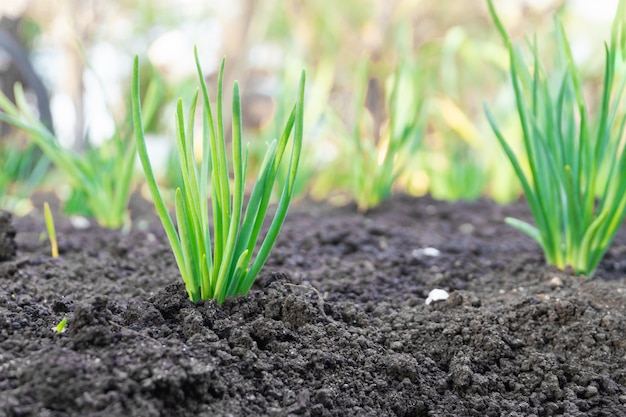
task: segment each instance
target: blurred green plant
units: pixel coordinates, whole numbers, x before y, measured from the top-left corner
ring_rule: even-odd
[[[408,59],[403,59],[390,77],[386,80],[385,93],[386,119],[381,121],[379,130],[367,108],[367,97],[370,80],[369,64],[364,58],[356,69],[355,80],[355,121],[352,133],[346,133],[346,150],[339,162],[345,168],[349,169],[349,189],[357,205],[358,211],[363,212],[374,207],[390,196],[396,179],[402,174],[416,152],[423,136],[422,108],[423,100],[420,89],[419,70],[414,62]]]
[[[182,98],[178,102],[176,116],[177,142],[183,181],[183,187],[176,190],[175,203],[178,233],[166,206],[152,169],[146,148],[140,104],[138,57],[135,57],[132,88],[133,117],[138,151],[156,209],[165,230],[191,301],[214,299],[221,303],[228,297],[247,293],[267,259],[284,221],[293,193],[301,150],[303,131],[303,109],[305,76],[303,71],[300,79],[297,103],[293,108],[280,138],[270,143],[244,213],[243,206],[249,152],[242,150],[242,122],[240,97],[238,83],[234,84],[232,102],[232,188],[226,153],[226,140],[223,122],[222,93],[224,60],[218,76],[217,112],[214,116],[196,49],[194,53],[204,108],[202,113],[203,129],[201,162],[198,168],[194,148],[194,121],[199,92],[194,95],[186,125],[184,120]],[[293,138],[289,159],[289,177],[284,186],[272,222],[253,260],[253,256],[268,209],[274,183],[292,132]],[[211,187],[213,223],[212,239],[209,225],[207,193]]]
[[[21,85],[15,84],[15,106],[5,95],[0,93],[0,120],[24,131],[36,146],[37,145],[56,167],[68,177],[72,191],[72,195],[66,204],[66,210],[71,213],[79,213],[94,217],[103,227],[118,228],[123,226],[127,216],[126,209],[131,189],[135,155],[135,143],[130,138],[131,132],[121,132],[117,128],[113,137],[98,147],[93,147],[83,154],[79,154],[70,149],[62,147],[56,137],[35,116],[28,105]],[[158,82],[153,82],[150,86],[145,97],[146,109],[144,123],[148,124],[155,114],[158,107],[159,95]]]
[[[317,65],[316,71],[313,79],[308,80],[307,107],[303,124],[307,128],[303,136],[304,146],[311,150],[301,155],[298,168],[298,174],[294,185],[293,198],[297,198],[309,191],[316,177],[330,161],[324,159],[322,142],[324,136],[331,128],[327,119],[328,105],[332,90],[335,73],[335,63],[322,57]],[[299,86],[298,72],[295,68],[301,68],[305,65],[299,58],[290,57],[285,64],[272,95],[275,105],[274,120],[287,120],[293,106],[289,99],[297,93]],[[283,127],[275,123],[267,123],[255,132],[256,137],[249,142],[250,156],[250,168],[256,168],[261,163],[264,157],[268,143],[281,136]],[[279,194],[289,178],[288,164],[281,164],[276,175],[276,182],[275,193]],[[292,145],[288,145],[288,152]]]
[[[473,121],[468,117],[450,97],[434,95],[428,99],[426,114],[429,120],[429,132],[418,154],[419,168],[428,175],[428,189],[433,198],[453,201],[458,200],[473,200],[480,197],[487,184],[486,161],[481,152],[484,146],[483,140]]]
[[[433,198],[450,201],[465,200],[474,200],[480,197],[486,184],[487,177],[484,171],[484,163],[479,155],[473,148],[462,142],[450,143],[450,139],[446,139],[446,149],[439,152],[420,152],[418,160],[429,178],[428,187]]]
[[[418,153],[417,171],[410,178],[408,192],[419,194],[429,191],[434,198],[454,201],[459,199],[474,200],[485,194],[500,202],[508,202],[519,197],[521,191],[513,169],[506,165],[506,155],[495,145],[496,141],[480,107],[476,105],[477,98],[502,87],[506,80],[503,65],[499,64],[502,59],[506,60],[506,50],[500,45],[479,36],[471,36],[466,27],[455,26],[447,30],[441,40],[433,40],[420,48],[420,56],[429,56],[428,65],[437,71],[430,71],[426,107],[428,126],[423,145]],[[505,114],[515,109],[511,106],[500,105],[497,110]],[[485,62],[498,64],[493,68],[485,68]]]
[[[11,142],[9,137],[5,137],[0,143],[0,161],[3,161],[0,167],[0,208],[11,210],[21,211],[19,208],[20,203],[29,197],[32,193],[43,181],[50,165],[50,160],[41,154],[37,148],[33,145],[29,144],[25,147],[21,147]]]
[[[529,43],[532,56],[531,66],[526,63],[520,47],[512,42],[499,18],[491,0],[488,0],[489,9],[496,26],[509,51],[510,69],[529,170],[525,171],[520,160],[507,143],[488,107],[485,106],[487,116],[500,143],[510,160],[521,183],[535,222],[535,226],[517,219],[507,218],[507,223],[532,237],[543,249],[547,262],[563,268],[569,265],[577,272],[592,276],[626,215],[626,152],[624,148],[624,132],[626,117],[621,103],[626,83],[626,72],[621,61],[618,40],[623,29],[622,16],[614,26],[610,45],[605,45],[605,70],[601,97],[595,109],[586,104],[580,74],[574,62],[571,49],[562,22],[555,16],[557,54],[562,66],[548,73],[540,61],[536,39]],[[598,182],[598,174],[603,167],[608,167],[606,181]],[[620,0],[620,10],[624,10],[624,0]]]

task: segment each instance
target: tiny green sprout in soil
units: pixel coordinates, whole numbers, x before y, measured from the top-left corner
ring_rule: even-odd
[[[506,219],[507,223],[532,237],[543,249],[547,262],[563,268],[569,265],[577,272],[591,277],[626,215],[626,154],[623,143],[626,114],[621,104],[626,82],[626,73],[616,40],[623,29],[621,21],[614,24],[611,44],[605,47],[605,67],[604,80],[598,110],[592,114],[585,100],[580,74],[574,62],[569,42],[561,22],[555,17],[557,52],[561,67],[548,73],[539,59],[537,41],[529,42],[532,55],[532,65],[526,64],[520,47],[512,42],[498,16],[491,0],[488,0],[489,9],[499,31],[506,44],[510,60],[510,71],[529,169],[528,174],[523,170],[521,162],[506,141],[490,111],[486,107],[487,116],[499,142],[506,153],[521,183],[535,222],[535,226],[514,218]],[[624,0],[619,3],[623,9]]]
[[[224,60],[221,65],[218,78],[217,107],[214,115],[196,49],[194,52],[200,88],[193,97],[185,124],[182,99],[178,101],[176,116],[177,145],[183,185],[175,192],[175,207],[177,230],[166,206],[152,169],[145,142],[140,102],[138,57],[135,56],[132,87],[132,102],[137,148],[155,206],[171,246],[190,299],[194,302],[206,299],[216,299],[220,304],[228,297],[247,293],[268,257],[284,221],[293,193],[301,150],[303,131],[303,110],[305,74],[301,74],[297,99],[279,139],[269,144],[244,213],[243,205],[248,159],[247,150],[242,149],[242,116],[238,83],[234,83],[232,99],[232,161],[230,170],[226,152],[226,138],[222,115]],[[253,256],[268,209],[274,183],[292,133],[293,137],[288,162],[288,176],[279,199],[274,217],[255,257]],[[203,130],[201,163],[197,166],[194,148],[194,118],[200,91],[203,106],[202,113]],[[213,223],[212,237],[209,225],[208,202],[210,192]]]
[[[63,318],[54,329],[57,333],[61,333],[65,330],[67,323],[67,317],[63,317]]]

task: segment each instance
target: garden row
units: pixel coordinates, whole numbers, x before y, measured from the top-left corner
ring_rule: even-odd
[[[216,95],[217,104],[213,106],[196,51],[197,74],[200,86],[186,111],[181,100],[177,102],[175,124],[177,154],[175,191],[160,190],[148,153],[147,136],[159,107],[159,80],[153,76],[143,97],[140,92],[139,59],[135,58],[132,86],[132,121],[127,129],[118,129],[112,139],[82,155],[61,146],[52,132],[30,111],[25,94],[18,84],[15,89],[16,105],[4,96],[0,97],[0,120],[25,132],[32,144],[30,159],[17,151],[4,159],[5,172],[25,172],[44,176],[48,159],[63,176],[72,191],[65,204],[67,211],[94,217],[103,227],[120,228],[128,224],[128,198],[133,189],[135,160],[138,153],[156,209],[162,221],[191,300],[214,298],[221,302],[228,297],[247,292],[268,257],[294,195],[308,187],[311,161],[300,156],[314,151],[314,144],[304,141],[304,124],[329,117],[315,101],[326,96],[311,92],[305,107],[305,75],[299,78],[296,105],[278,105],[277,117],[285,122],[260,156],[251,157],[243,142],[242,104],[237,82],[233,87],[231,113],[224,111],[223,77],[224,61],[220,69]],[[547,261],[562,269],[570,265],[576,272],[592,276],[626,215],[626,156],[624,141],[626,110],[621,103],[626,83],[626,2],[621,0],[606,48],[603,83],[596,99],[587,105],[582,78],[561,21],[555,18],[554,63],[544,66],[536,38],[521,45],[512,41],[489,0],[490,13],[506,46],[524,153],[520,152],[510,132],[499,127],[498,117],[486,106],[487,118],[522,187],[536,224],[508,218],[506,222],[532,237],[542,247]],[[422,69],[416,56],[409,54],[401,57],[385,88],[386,120],[373,120],[367,108],[370,75],[367,58],[355,69],[355,112],[344,133],[348,140],[342,163],[349,171],[347,186],[360,212],[370,209],[386,199],[415,162],[417,153],[429,124],[424,102]],[[481,189],[479,174],[461,170],[452,174],[455,189]],[[278,205],[264,237],[261,232],[273,197]],[[170,217],[167,202],[175,207],[175,218]],[[209,222],[209,196],[213,218]],[[198,106],[201,123],[195,123]],[[306,107],[317,109],[310,117]],[[46,158],[35,155],[38,148]],[[453,162],[451,171],[461,167]]]

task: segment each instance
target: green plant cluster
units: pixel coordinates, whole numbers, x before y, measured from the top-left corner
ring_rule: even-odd
[[[622,24],[616,21],[611,44],[605,47],[605,71],[599,107],[592,112],[586,102],[581,81],[563,25],[555,17],[558,66],[549,74],[539,58],[537,41],[530,42],[532,65],[527,64],[520,47],[512,42],[497,14],[491,0],[488,0],[492,17],[509,50],[511,75],[529,168],[529,172],[524,171],[519,157],[511,149],[488,108],[487,116],[521,183],[536,224],[532,225],[509,217],[506,222],[534,238],[543,249],[548,262],[562,268],[569,265],[578,273],[592,275],[626,215],[626,154],[624,148],[625,110],[621,104],[626,83],[626,72],[618,70],[623,63],[620,58],[620,46],[617,41],[622,33]]]
[[[196,50],[195,56],[203,103],[202,119],[203,130],[201,164],[197,167],[194,146],[194,121],[198,96],[198,91],[192,101],[187,122],[185,124],[182,100],[178,101],[176,116],[177,140],[183,183],[182,188],[177,188],[175,201],[177,233],[158,186],[148,155],[144,134],[140,103],[138,57],[135,58],[132,93],[135,134],[140,158],[156,208],[165,229],[191,300],[216,299],[221,303],[225,298],[247,293],[268,257],[284,221],[293,193],[302,145],[305,77],[303,71],[299,85],[298,99],[279,139],[269,144],[244,213],[243,208],[248,156],[242,147],[242,120],[240,96],[238,84],[234,84],[232,100],[232,187],[230,177],[231,172],[226,157],[226,140],[223,119],[223,60],[219,73],[216,114],[214,115]],[[256,255],[254,253],[268,209],[274,183],[292,132],[293,138],[287,169],[288,177],[284,183],[273,219]],[[213,219],[212,237],[208,218],[207,189],[210,185]]]

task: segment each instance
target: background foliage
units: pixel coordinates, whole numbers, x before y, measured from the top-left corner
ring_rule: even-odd
[[[177,97],[192,95],[194,70],[192,47],[197,43],[209,83],[213,86],[222,55],[229,59],[224,85],[240,80],[242,95],[244,138],[250,141],[251,158],[259,165],[268,141],[274,138],[285,119],[288,98],[294,97],[301,68],[307,68],[308,78],[305,119],[304,146],[296,193],[343,204],[351,199],[350,185],[354,159],[353,128],[366,119],[372,133],[361,138],[377,146],[390,121],[390,108],[386,103],[393,75],[403,59],[413,61],[421,102],[420,116],[425,120],[419,149],[398,175],[394,190],[416,194],[431,193],[439,199],[472,199],[484,195],[505,203],[520,196],[521,189],[482,112],[482,102],[489,101],[504,135],[514,139],[510,146],[518,153],[522,148],[507,68],[507,55],[483,2],[443,2],[435,0],[321,0],[313,2],[280,0],[179,1],[123,0],[104,2],[80,0],[17,0],[0,5],[1,27],[16,34],[28,49],[34,65],[49,91],[55,130],[61,143],[80,152],[112,136],[127,115],[133,54],[140,54],[143,67],[154,67],[153,75],[163,81],[164,96],[155,123],[147,128],[149,147],[165,173],[170,152],[176,149],[171,121]],[[494,2],[512,38],[518,41],[525,35],[537,32],[540,44],[554,36],[550,14],[558,12],[569,32],[575,57],[582,70],[585,89],[595,90],[602,75],[602,50],[592,46],[608,38],[616,0],[594,2],[578,1],[503,0]],[[363,59],[369,61],[363,112],[354,110],[360,89],[355,87],[355,70]],[[15,132],[1,141],[0,155],[5,147],[25,145]],[[7,193],[15,189],[14,181],[24,181],[23,169],[14,178],[0,179]],[[162,182],[175,187],[175,177],[165,176]],[[540,51],[548,57],[552,52],[548,46]],[[3,90],[8,83],[2,72]]]

